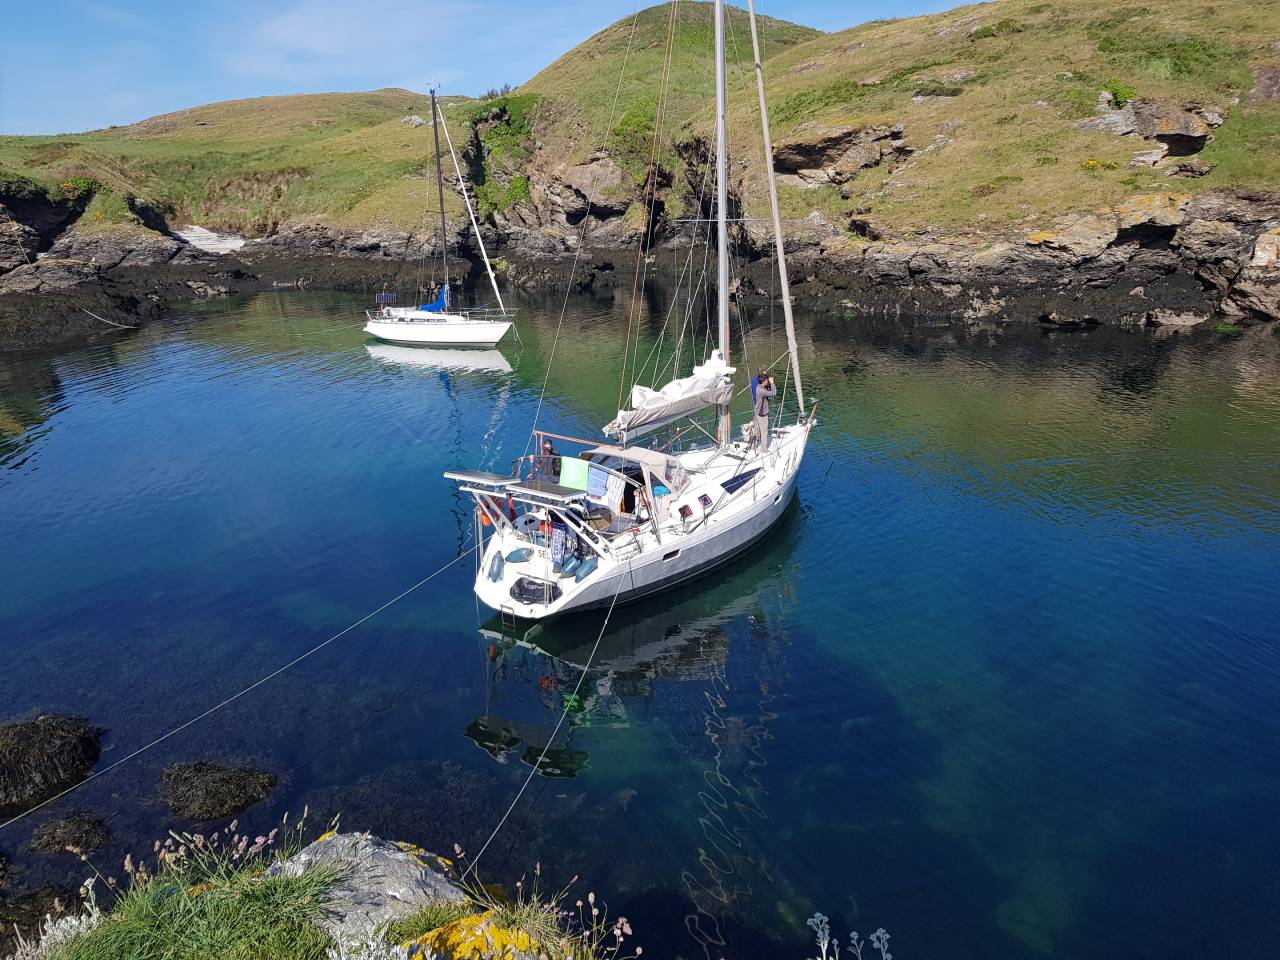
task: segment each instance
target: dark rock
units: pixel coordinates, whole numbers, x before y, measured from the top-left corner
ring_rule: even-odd
[[[1168,171],[1171,176],[1197,178],[1205,176],[1213,171],[1217,165],[1196,159],[1188,159],[1171,166]]]
[[[0,203],[0,273],[33,261],[40,249],[41,239],[37,231],[13,218],[4,206]]]
[[[48,853],[60,853],[64,852],[87,853],[101,849],[110,843],[110,834],[104,822],[99,818],[83,813],[76,813],[64,818],[45,822],[35,830],[30,843],[32,849]]]
[[[45,256],[52,259],[73,260],[96,265],[108,270],[122,266],[156,266],[168,263],[184,246],[177,240],[138,225],[130,225],[117,228],[87,231],[74,228],[66,232],[54,243]]]
[[[0,817],[21,812],[57,794],[87,777],[101,755],[101,738],[104,731],[91,725],[87,720],[75,716],[45,715],[30,721],[0,727]]]
[[[267,797],[278,782],[276,775],[244,767],[230,767],[207,762],[175,764],[166,769],[162,776],[166,798],[172,810],[179,815],[198,821],[208,821],[236,815]]]

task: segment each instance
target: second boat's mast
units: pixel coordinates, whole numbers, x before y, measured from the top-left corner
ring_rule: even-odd
[[[729,266],[727,228],[728,176],[728,148],[727,144],[724,7],[724,0],[715,0],[716,107],[716,179],[717,201],[718,292],[718,336],[720,353],[725,362],[729,363]],[[732,422],[728,404],[719,404],[718,409],[718,439],[721,445],[728,445],[732,440]]]
[[[440,238],[445,290],[449,289],[449,278],[447,252],[447,229],[444,204],[443,179],[439,130],[439,114],[434,87],[431,91],[432,121],[435,149],[435,157],[440,215]],[[446,305],[448,302],[448,294],[446,294]]]

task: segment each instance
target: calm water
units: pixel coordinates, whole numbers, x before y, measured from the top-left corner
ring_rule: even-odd
[[[1280,341],[1273,332],[1163,340],[1109,331],[1063,334],[807,317],[800,332],[810,392],[821,402],[795,509],[755,556],[688,589],[616,612],[571,723],[550,746],[557,777],[538,777],[483,864],[487,877],[512,881],[539,859],[557,875],[578,874],[632,920],[647,956],[809,957],[804,918],[821,909],[839,934],[888,927],[899,958],[1264,956],[1275,950],[1280,902]],[[373,357],[351,319],[362,297],[283,293],[208,304],[192,320],[149,328],[114,344],[0,363],[0,720],[44,710],[79,712],[110,728],[104,764],[155,737],[356,620],[453,557],[472,530],[469,511],[440,473],[451,466],[501,466],[524,451],[559,302],[523,302],[522,344],[502,348],[510,370],[449,368]],[[344,825],[442,848],[478,849],[545,744],[599,628],[598,614],[551,625],[518,644],[496,632],[474,605],[465,561],[291,671],[61,805],[106,814],[116,837],[108,865],[175,825],[158,791],[161,768],[180,759],[238,759],[281,771],[285,783],[246,819],[265,829],[287,810],[343,815]],[[572,302],[542,424],[591,436],[616,408],[625,302]],[[32,825],[0,835],[27,883],[78,881],[81,864],[22,852]],[[781,327],[757,316],[746,333],[753,364],[782,353]],[[642,325],[642,356],[654,345],[664,307],[658,297]]]

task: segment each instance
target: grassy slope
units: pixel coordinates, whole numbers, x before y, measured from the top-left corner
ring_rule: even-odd
[[[922,149],[940,135],[952,140],[894,173],[883,168],[860,173],[848,201],[833,187],[811,190],[783,188],[783,203],[793,218],[818,209],[842,224],[855,207],[869,208],[872,221],[894,235],[1039,225],[1068,210],[1092,208],[1164,182],[1181,191],[1233,185],[1280,190],[1280,105],[1236,108],[1204,156],[1219,165],[1205,180],[1161,180],[1159,174],[1128,168],[1136,141],[1077,129],[1073,121],[1091,113],[1098,91],[1114,82],[1144,96],[1206,99],[1226,105],[1250,89],[1251,67],[1280,59],[1280,0],[1149,0],[1142,6],[1089,1],[1001,0],[926,17],[867,24],[841,33],[823,34],[778,20],[762,24],[776,141],[825,124],[906,123],[909,143]],[[213,104],[115,129],[55,137],[0,137],[0,169],[52,182],[87,173],[113,188],[170,204],[174,220],[256,232],[277,221],[313,219],[351,227],[419,228],[434,206],[430,130],[399,123],[406,113],[428,114],[425,97],[402,89],[359,94],[318,94]],[[638,179],[647,163],[670,8],[664,4],[623,19],[560,58],[517,91],[537,138],[567,159],[579,159],[604,142]],[[691,133],[709,130],[712,82],[710,6],[684,0],[679,5],[663,152]],[[762,167],[745,15],[733,9],[729,19],[730,95],[736,157],[747,163],[749,207],[760,210]],[[527,157],[523,131],[497,130],[485,138],[501,146],[507,183]],[[912,103],[915,91],[936,82],[960,87],[959,97]],[[448,106],[455,143],[474,104],[455,101]],[[624,54],[628,60],[618,105],[613,107]],[[1083,169],[1089,159],[1115,163],[1115,169]],[[452,218],[461,216],[459,199],[445,193]],[[958,84],[945,78],[968,70],[977,76]],[[971,39],[970,31],[984,26],[994,35]]]
[[[134,125],[74,135],[0,138],[0,169],[52,182],[90,174],[118,193],[132,193],[171,205],[176,223],[193,221],[212,227],[259,231],[272,221],[320,219],[353,226],[416,227],[422,222],[423,208],[436,206],[430,128],[401,124],[400,118],[411,113],[429,117],[429,100],[404,89],[368,93],[299,95],[217,103],[155,118]],[[446,207],[461,205],[456,197],[446,197]]]
[[[1204,180],[1166,179],[1151,171],[1138,172],[1127,165],[1141,142],[1078,129],[1073,121],[1093,113],[1098,93],[1111,82],[1131,87],[1136,96],[1207,100],[1226,106],[1250,90],[1253,66],[1280,60],[1280,4],[1275,0],[1216,0],[1212,3],[1152,0],[1141,6],[1095,0],[1049,3],[1038,0],[1000,0],[925,17],[867,24],[783,51],[766,64],[776,141],[828,123],[906,123],[908,143],[921,149],[942,135],[952,142],[917,158],[909,169],[864,171],[854,182],[855,197],[843,202],[836,188],[784,190],[784,202],[793,217],[818,209],[835,217],[869,206],[871,219],[898,235],[1044,223],[1063,212],[1096,207],[1163,183],[1178,191],[1230,186],[1280,189],[1280,105],[1235,108],[1204,156],[1219,166]],[[929,82],[972,71],[977,76],[959,84],[960,96],[912,103],[912,96]],[[757,138],[753,89],[731,93],[735,128]],[[758,180],[760,147],[752,138],[738,144],[744,155],[757,158],[752,173]],[[1084,169],[1089,159],[1115,162],[1116,169]],[[970,30],[985,27],[996,35],[970,39]],[[758,205],[764,191],[754,188],[752,205]]]
[[[701,113],[714,95],[713,9],[710,3],[683,0],[676,5],[673,25],[670,4],[660,4],[623,19],[571,50],[521,87],[520,92],[538,95],[547,103],[539,133],[573,142],[571,153],[584,154],[605,143],[624,165],[642,176],[650,154],[668,33],[672,32],[672,56],[666,95],[667,109],[663,140],[670,140],[669,132],[686,130],[688,119]],[[814,29],[762,16],[759,21],[763,55],[767,58],[823,35]],[[730,66],[728,83],[740,86],[750,81],[750,39],[746,13],[732,6],[728,11],[726,33],[730,48],[741,53]]]

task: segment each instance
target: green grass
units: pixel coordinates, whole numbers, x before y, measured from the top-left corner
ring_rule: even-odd
[[[1222,335],[1231,336],[1239,334],[1242,329],[1239,325],[1227,322],[1221,322],[1214,325],[1213,332]]]
[[[298,877],[270,877],[263,875],[264,861],[256,858],[234,865],[222,855],[204,855],[167,865],[153,876],[136,880],[119,898],[108,916],[93,931],[58,948],[49,960],[136,960],[141,957],[187,960],[323,960],[332,940],[317,924],[323,915],[326,895],[338,878],[337,871],[319,865]]]
[[[475,912],[475,908],[468,904],[449,903],[442,902],[430,904],[402,920],[391,923],[383,933],[384,938],[388,943],[398,944],[417,939],[432,931],[448,925]]]

